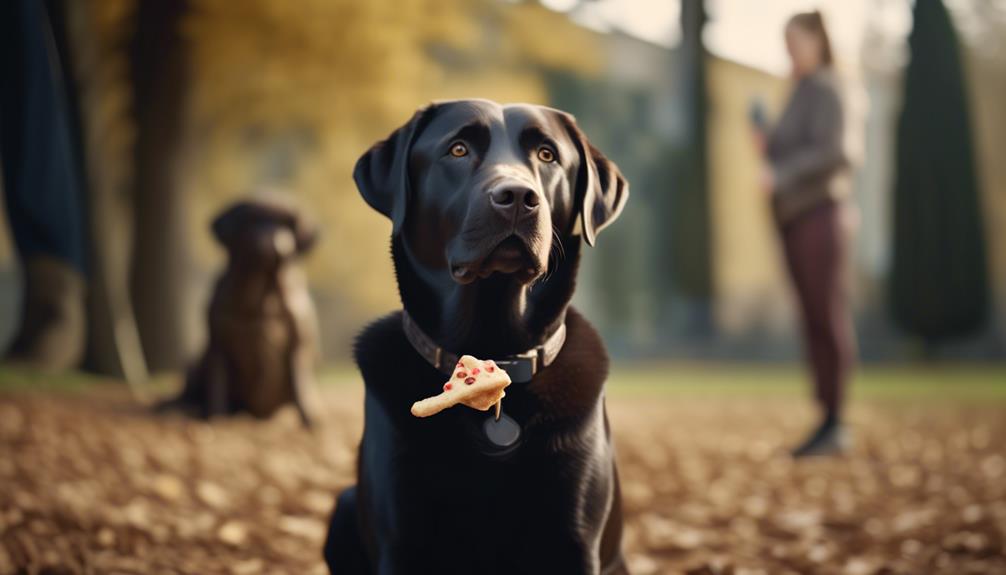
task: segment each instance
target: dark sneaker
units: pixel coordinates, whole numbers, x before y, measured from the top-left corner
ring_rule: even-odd
[[[842,424],[825,422],[802,444],[793,450],[791,455],[795,458],[840,455],[849,449],[851,441],[848,432]]]

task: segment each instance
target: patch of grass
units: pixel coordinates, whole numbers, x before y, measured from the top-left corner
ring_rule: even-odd
[[[72,372],[52,373],[31,368],[11,365],[2,365],[0,369],[0,391],[7,392],[24,392],[33,391],[56,392],[79,392],[87,389],[97,383],[104,383],[110,380],[81,372]]]
[[[351,364],[342,364],[337,367],[329,366],[322,369],[318,379],[321,385],[349,386],[348,385],[358,386],[363,387],[363,380],[355,366]]]
[[[811,379],[801,365],[757,364],[725,364],[676,362],[672,363],[618,363],[613,367],[608,389],[613,396],[668,395],[672,396],[751,397],[809,396]],[[909,364],[905,365],[877,365],[861,367],[856,373],[850,392],[855,399],[981,401],[1006,402],[1006,365]]]
[[[79,371],[51,372],[18,365],[4,364],[0,366],[0,393],[42,393],[65,394],[93,393],[99,391],[113,393],[117,390],[130,390],[125,380]],[[164,373],[155,375],[148,380],[137,384],[136,391],[142,398],[152,398],[173,393],[180,388],[179,373]]]

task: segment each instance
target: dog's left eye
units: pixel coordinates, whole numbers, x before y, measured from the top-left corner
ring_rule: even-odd
[[[555,161],[555,152],[550,148],[546,146],[543,146],[538,149],[537,154],[538,159],[546,163],[551,163]]]
[[[455,157],[465,157],[468,153],[468,149],[466,145],[460,142],[456,142],[450,146],[450,154]]]

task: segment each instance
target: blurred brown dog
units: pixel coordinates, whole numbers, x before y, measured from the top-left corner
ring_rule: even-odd
[[[220,214],[212,224],[213,233],[228,252],[227,267],[215,286],[209,309],[209,344],[204,356],[190,371],[182,395],[165,405],[193,411],[204,417],[243,412],[262,418],[270,416],[281,406],[293,401],[305,426],[311,427],[316,411],[315,371],[318,359],[319,339],[316,314],[298,258],[312,248],[317,238],[316,228],[293,207],[275,200],[254,199],[239,202]]]

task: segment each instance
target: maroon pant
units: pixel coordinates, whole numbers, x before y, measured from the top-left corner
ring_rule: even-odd
[[[846,259],[845,231],[841,206],[829,202],[800,215],[782,228],[782,235],[786,259],[802,311],[805,348],[813,375],[817,399],[828,415],[837,416],[842,408],[845,385],[855,361],[856,343],[848,306],[845,277]]]

